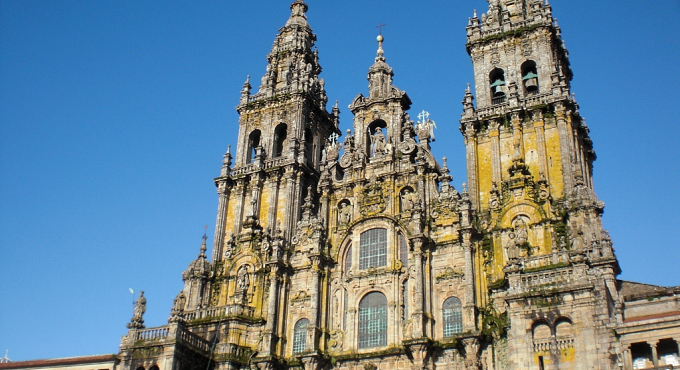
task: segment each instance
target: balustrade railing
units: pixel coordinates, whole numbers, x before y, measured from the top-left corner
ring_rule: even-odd
[[[184,319],[188,321],[219,317],[227,317],[240,316],[255,317],[255,309],[251,307],[240,305],[227,305],[229,306],[215,307],[186,312],[184,314]]]
[[[184,344],[207,353],[211,351],[211,343],[199,336],[179,326],[177,336],[178,341]]]
[[[553,350],[562,350],[574,347],[574,338],[570,336],[564,337],[554,337],[543,339],[536,339],[533,341],[534,347],[534,352],[547,352]]]
[[[157,340],[164,339],[168,336],[170,332],[168,327],[157,327],[159,328],[154,328],[137,331],[136,340]]]

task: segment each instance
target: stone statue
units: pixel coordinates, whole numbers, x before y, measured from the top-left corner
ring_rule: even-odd
[[[347,202],[344,202],[340,204],[340,208],[338,212],[338,223],[341,224],[349,224],[351,220],[351,208]]]
[[[133,312],[133,318],[132,316],[131,321],[127,326],[129,328],[144,328],[143,322],[144,324],[143,316],[146,310],[146,300],[144,296],[143,297],[144,292],[140,291],[139,298],[135,302]]]
[[[374,134],[371,135],[371,140],[373,155],[376,156],[381,155],[388,154],[387,145],[383,132],[381,127],[376,127]],[[370,130],[369,133],[370,135]]]
[[[239,270],[237,276],[237,287],[239,290],[246,291],[249,287],[250,282],[246,266],[242,266]]]
[[[412,210],[414,205],[415,199],[415,195],[416,194],[412,193],[410,189],[406,188],[402,193],[401,198],[401,211],[403,212],[407,212]]]
[[[176,299],[175,306],[175,310],[179,311],[183,311],[186,303],[186,297],[183,292],[181,290]]]

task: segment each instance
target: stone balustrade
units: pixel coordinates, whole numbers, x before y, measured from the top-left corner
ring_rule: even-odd
[[[255,309],[251,307],[235,304],[237,305],[231,305],[219,307],[214,307],[186,312],[184,314],[184,320],[189,321],[219,317],[226,317],[243,316],[255,318]]]
[[[554,337],[543,339],[536,339],[533,341],[534,347],[534,352],[546,352],[558,350],[562,350],[574,347],[574,338],[571,336],[567,336],[565,337]]]
[[[210,353],[211,349],[211,343],[199,336],[180,326],[177,331],[177,341],[188,346],[205,353]]]
[[[135,339],[138,340],[162,340],[166,338],[170,333],[169,327],[165,326],[164,327],[160,327],[141,330],[137,331]]]

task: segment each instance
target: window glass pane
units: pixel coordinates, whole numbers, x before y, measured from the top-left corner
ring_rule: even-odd
[[[373,292],[366,295],[361,301],[359,307],[359,348],[369,348],[387,345],[387,301],[384,295],[378,292]]]
[[[449,337],[462,332],[462,306],[461,302],[458,298],[454,297],[450,297],[444,302],[443,307],[443,321],[444,337]]]
[[[360,239],[360,269],[366,269],[370,267],[381,267],[387,265],[387,247],[386,243],[387,239],[387,229],[371,229],[361,234]]]
[[[305,352],[306,348],[307,328],[309,324],[309,320],[305,319],[300,319],[296,324],[294,330],[294,334],[293,353],[300,353]]]

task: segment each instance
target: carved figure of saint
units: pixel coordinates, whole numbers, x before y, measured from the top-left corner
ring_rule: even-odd
[[[386,154],[386,143],[384,134],[382,132],[382,128],[377,127],[373,135],[371,135],[371,139],[372,147],[374,155],[381,155]]]
[[[351,210],[348,204],[349,203],[344,202],[340,204],[340,208],[338,214],[338,223],[341,224],[348,224],[351,220]]]
[[[518,217],[513,223],[513,225],[515,229],[516,239],[516,243],[517,245],[521,245],[527,242],[528,240],[528,236],[526,223],[524,221],[521,217]]]
[[[412,210],[414,205],[414,195],[416,194],[411,193],[410,189],[406,188],[403,192],[401,198],[401,211],[403,212],[407,212]]]
[[[146,300],[144,296],[143,297],[144,292],[140,290],[140,294],[138,299],[136,300],[135,305],[133,311],[133,321],[143,323],[143,316],[146,310]]]
[[[237,276],[237,286],[239,290],[246,291],[248,288],[250,283],[248,274],[246,266],[242,266],[239,270]]]

